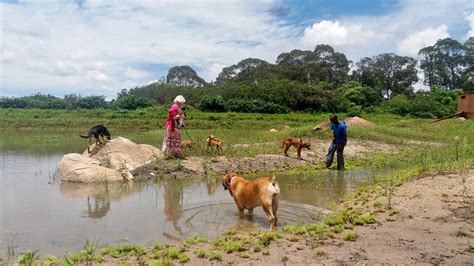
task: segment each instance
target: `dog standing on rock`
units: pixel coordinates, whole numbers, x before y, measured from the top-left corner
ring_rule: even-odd
[[[271,229],[277,225],[277,212],[279,200],[280,189],[275,176],[260,177],[254,180],[248,180],[241,176],[235,173],[230,173],[225,175],[224,175],[222,183],[225,190],[229,190],[230,194],[234,200],[241,216],[244,214],[244,209],[248,210],[250,215],[253,215],[253,209],[258,206],[262,206],[264,211],[269,218]]]
[[[103,144],[105,144],[105,137],[109,140],[111,140],[111,135],[109,131],[105,126],[101,125],[96,125],[90,129],[87,135],[88,136],[78,135],[83,138],[88,138],[88,145],[87,147],[88,153],[91,153],[90,148],[89,148],[91,144],[90,142],[93,137],[96,139],[96,145]],[[101,143],[100,137],[102,138],[102,142]]]

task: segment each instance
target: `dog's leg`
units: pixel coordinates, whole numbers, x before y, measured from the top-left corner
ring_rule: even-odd
[[[264,210],[267,215],[270,222],[270,225],[272,229],[276,226],[276,221],[271,209],[270,208],[270,204],[268,203],[263,203],[262,206]]]
[[[91,144],[90,142],[91,140],[91,135],[88,140],[88,144],[87,147],[88,153],[91,153],[90,148],[89,148]]]
[[[284,153],[286,157],[289,157],[287,152],[288,152],[289,147],[290,149],[290,145],[289,145],[285,146],[285,148]]]
[[[301,148],[302,150],[301,146],[298,145],[297,148],[297,159],[301,160],[302,159],[301,156]]]
[[[243,217],[244,215],[244,208],[243,206],[235,196],[234,199],[234,200],[236,204],[239,211],[240,217]]]
[[[277,220],[278,220],[277,216],[277,212],[279,203],[279,196],[277,195],[275,195],[272,200],[272,210],[274,217],[274,226],[278,225],[277,224]]]
[[[253,209],[255,208],[250,208],[249,207],[248,212],[251,217],[253,214]]]
[[[223,150],[221,146],[220,145],[216,146],[218,147],[218,150],[220,154],[223,154]]]

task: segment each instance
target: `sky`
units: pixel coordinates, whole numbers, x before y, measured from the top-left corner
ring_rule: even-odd
[[[364,57],[390,52],[418,58],[417,52],[425,46],[432,45],[440,38],[450,37],[461,42],[474,35],[474,1],[470,0],[268,0],[191,0],[187,1],[181,0],[44,0],[38,1],[0,0],[1,41],[0,60],[0,96],[21,96],[41,93],[59,96],[72,93],[83,95],[104,95],[109,99],[114,98],[121,89],[145,85],[165,77],[168,69],[176,65],[189,65],[208,82],[213,81],[224,67],[229,66],[249,57],[259,58],[274,63],[279,54],[294,49],[312,50],[318,44],[329,44],[355,62]]]

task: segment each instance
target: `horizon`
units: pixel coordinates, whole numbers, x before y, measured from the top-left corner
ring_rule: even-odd
[[[86,1],[43,1],[39,2],[3,0],[0,4],[2,51],[0,55],[1,96],[17,97],[40,93],[62,97],[66,94],[89,95],[104,95],[109,101],[122,90],[146,85],[165,76],[169,68],[178,65],[189,65],[208,82],[213,81],[223,68],[250,57],[263,59],[273,64],[279,54],[295,49],[312,50],[318,44],[329,44],[354,62],[363,57],[370,57],[384,53],[394,53],[419,59],[417,54],[420,49],[433,44],[439,39],[450,37],[461,42],[474,35],[474,2],[465,0],[447,1],[418,1],[402,0],[354,1],[346,0],[334,2],[327,0],[294,1],[284,0],[215,2],[211,1],[129,1],[115,2],[94,0]]]

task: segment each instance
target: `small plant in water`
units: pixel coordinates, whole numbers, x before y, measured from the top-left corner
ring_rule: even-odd
[[[39,259],[39,255],[36,253],[40,250],[33,250],[35,251],[30,250],[22,252],[18,259],[18,264],[23,265],[31,266],[32,265],[40,265]]]

